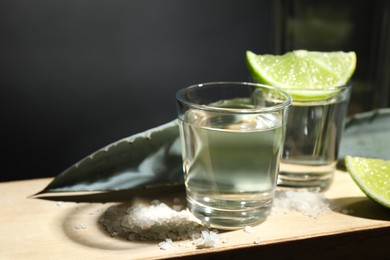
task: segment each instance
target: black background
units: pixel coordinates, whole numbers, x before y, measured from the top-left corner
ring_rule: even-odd
[[[175,93],[178,89],[197,83],[226,80],[237,81],[249,80],[245,62],[245,51],[250,50],[260,53],[270,53],[273,49],[273,4],[271,0],[264,1],[250,0],[241,1],[227,0],[200,1],[196,0],[57,0],[0,0],[0,100],[2,161],[0,175],[0,181],[55,176],[90,153],[114,141],[170,121],[176,117]]]

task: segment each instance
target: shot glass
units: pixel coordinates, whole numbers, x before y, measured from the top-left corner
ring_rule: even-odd
[[[176,94],[181,141],[182,145],[183,167],[188,209],[201,221],[215,228],[226,229],[237,229],[250,225],[256,225],[264,221],[269,214],[272,204],[280,162],[283,145],[288,109],[292,102],[289,94],[274,87],[254,83],[234,82],[216,82],[196,85],[180,90]]]
[[[310,97],[318,97],[317,99],[300,101],[294,99],[293,92],[299,93],[303,91],[290,89],[286,90],[293,95],[293,101],[289,115],[287,124],[285,141],[278,180],[278,185],[291,188],[308,190],[316,192],[321,192],[327,190],[330,186],[332,182],[337,161],[340,141],[342,133],[352,86],[350,84],[325,90],[304,90],[306,95]]]

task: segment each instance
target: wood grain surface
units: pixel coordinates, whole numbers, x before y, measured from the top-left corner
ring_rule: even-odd
[[[213,248],[198,249],[194,247],[177,247],[167,250],[161,250],[158,246],[158,242],[132,242],[122,238],[110,236],[97,221],[107,208],[120,203],[78,203],[70,202],[60,203],[53,201],[29,198],[29,196],[43,189],[52,179],[40,179],[0,183],[0,242],[0,259],[158,259],[174,258],[203,259],[333,259],[366,259],[374,257],[385,260],[390,254],[390,210],[377,205],[366,197],[355,184],[347,173],[338,171],[333,186],[324,194],[331,203],[340,207],[343,211],[334,211],[316,218],[309,217],[297,212],[272,214],[265,222],[255,227],[253,233],[248,233],[243,230],[223,232],[219,235],[228,241]],[[155,199],[166,200],[173,199],[174,194],[170,194],[166,193]],[[259,237],[261,241],[258,245],[254,243]],[[138,198],[131,201],[148,198]]]

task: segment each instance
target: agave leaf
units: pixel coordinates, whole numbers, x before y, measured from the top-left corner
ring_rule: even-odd
[[[63,197],[65,192],[86,192],[90,195],[94,192],[98,192],[133,190],[133,193],[137,193],[149,187],[164,187],[168,188],[173,185],[183,183],[183,175],[181,161],[181,149],[177,119],[158,127],[143,132],[117,141],[95,152],[83,159],[60,174],[43,190],[34,196],[39,198],[46,194],[47,198],[52,197]],[[53,192],[62,193],[61,195],[53,195]]]
[[[343,135],[340,146],[339,159],[339,167],[344,167],[344,157],[348,155],[361,157],[378,158],[386,160],[390,160],[390,108],[383,108],[354,115],[347,119]]]
[[[183,175],[181,161],[181,149],[177,119],[166,124],[120,140],[109,145],[93,153],[67,169],[55,178],[45,189],[38,193],[33,197],[53,200],[76,201],[119,201],[126,200],[135,195],[148,195],[168,192],[183,191]],[[344,159],[345,155],[379,158],[390,160],[390,108],[380,109],[354,115],[347,120],[340,147],[339,160],[339,167],[344,168]]]

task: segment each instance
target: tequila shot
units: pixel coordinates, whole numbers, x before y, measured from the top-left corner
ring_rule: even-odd
[[[317,89],[307,90],[300,89],[295,91],[298,93],[304,92],[308,96],[318,96],[322,99],[310,100],[294,100],[290,109],[286,131],[286,135],[278,180],[278,185],[291,188],[308,190],[316,192],[321,192],[327,190],[331,185],[333,178],[338,156],[339,147],[351,91],[351,84],[324,90]],[[292,94],[294,90],[289,88],[287,91]]]
[[[283,91],[273,87],[254,83],[232,82],[216,82],[196,85],[180,90],[176,94],[181,141],[182,145],[183,167],[188,209],[201,221],[215,228],[228,229],[238,229],[250,225],[256,225],[264,221],[270,213],[278,174],[283,145],[288,112],[292,101],[290,95]]]

